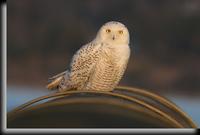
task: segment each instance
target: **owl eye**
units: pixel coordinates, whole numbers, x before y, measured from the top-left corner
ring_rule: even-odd
[[[110,29],[106,29],[106,32],[109,33],[112,31]]]
[[[123,34],[123,30],[119,30],[119,32],[118,30],[119,34]]]

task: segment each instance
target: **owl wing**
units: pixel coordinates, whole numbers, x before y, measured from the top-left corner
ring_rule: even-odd
[[[70,78],[69,83],[72,87],[74,87],[78,89],[83,89],[86,84],[86,83],[89,79],[89,78],[94,71],[95,69],[95,67],[99,60],[102,48],[102,44],[96,44],[92,42],[90,43],[85,45],[79,49],[73,57],[72,61],[70,65],[71,66],[69,78]]]

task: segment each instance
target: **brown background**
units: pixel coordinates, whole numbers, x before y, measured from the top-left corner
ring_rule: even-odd
[[[9,0],[7,10],[8,28],[7,57],[8,85],[16,86],[17,85],[30,87],[35,86],[44,88],[47,82],[47,78],[60,72],[67,69],[71,58],[74,53],[78,49],[84,44],[92,40],[100,26],[106,22],[113,20],[122,22],[128,27],[131,37],[131,44],[132,54],[125,74],[120,84],[138,87],[152,90],[158,92],[165,92],[175,94],[190,96],[199,96],[200,80],[200,1],[198,0],[136,0],[68,0]]]

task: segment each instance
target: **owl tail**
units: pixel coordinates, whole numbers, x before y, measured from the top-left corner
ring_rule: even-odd
[[[63,72],[52,77],[48,79],[49,83],[46,87],[46,88],[50,90],[57,89],[58,89],[59,86],[61,82],[66,80],[65,76],[69,74],[68,71],[64,71],[66,72]]]

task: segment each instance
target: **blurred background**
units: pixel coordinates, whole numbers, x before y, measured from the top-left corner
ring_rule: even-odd
[[[119,85],[126,85],[146,89],[157,93],[166,97],[175,103],[191,116],[196,123],[200,126],[200,98],[200,6],[199,0],[142,0],[58,0],[11,0],[7,2],[7,35],[8,39],[7,44],[7,109],[8,111],[21,104],[37,97],[51,93],[45,88],[48,78],[67,69],[74,53],[83,45],[91,41],[102,24],[112,20],[121,22],[127,26],[130,32],[131,41],[130,46],[133,51],[125,74]]]

